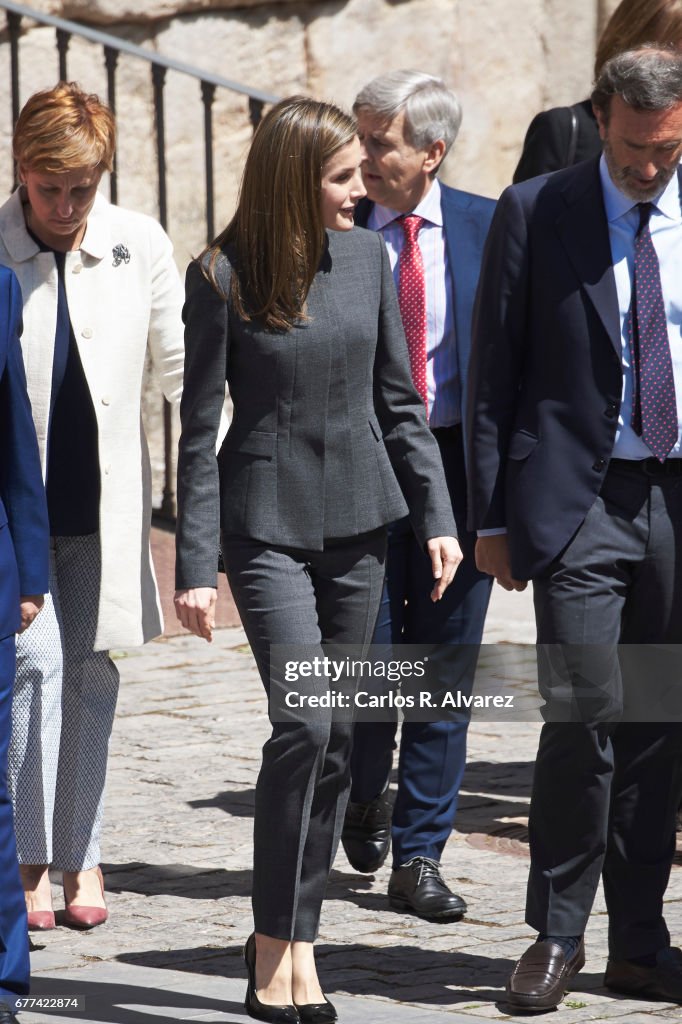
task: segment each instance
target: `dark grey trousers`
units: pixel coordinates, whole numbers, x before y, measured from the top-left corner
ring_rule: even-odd
[[[601,875],[609,914],[609,948],[612,958],[630,958],[650,954],[670,943],[662,908],[675,848],[675,813],[681,790],[682,723],[678,722],[617,722],[624,686],[648,687],[646,670],[632,674],[636,659],[627,657],[629,680],[617,645],[682,644],[682,477],[650,477],[612,462],[599,497],[572,541],[543,577],[533,581],[538,635],[539,685],[549,703],[557,690],[559,708],[572,684],[594,719],[584,716],[594,724],[554,721],[543,726],[536,763],[529,821],[531,861],[526,912],[527,923],[542,933],[576,936],[584,932]]]
[[[272,721],[272,734],[263,747],[263,758],[256,789],[254,836],[253,910],[256,931],[279,939],[312,941],[317,937],[322,901],[338,845],[350,783],[351,719],[339,720],[330,709],[317,708],[290,722]],[[223,537],[223,555],[230,587],[267,693],[270,693],[270,645],[275,644],[317,645],[321,643],[367,645],[371,640],[383,585],[386,539],[383,529],[355,538],[329,542],[322,552],[270,547],[249,538]]]

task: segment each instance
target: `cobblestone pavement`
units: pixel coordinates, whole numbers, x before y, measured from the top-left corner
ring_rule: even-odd
[[[33,997],[85,998],[85,1011],[24,1012],[21,1023],[144,1024],[175,1020],[237,1022],[247,1020],[242,1005],[246,981],[240,948],[251,927],[249,895],[253,796],[261,746],[269,730],[261,688],[241,628],[222,629],[211,646],[190,637],[176,637],[121,655],[122,686],[110,765],[103,861],[111,920],[91,933],[78,933],[62,927],[35,938]],[[510,967],[532,937],[522,918],[527,865],[526,826],[532,765],[539,726],[532,722],[476,722],[471,726],[468,765],[456,828],[443,857],[444,874],[454,889],[466,897],[470,911],[462,922],[436,925],[390,911],[386,895],[388,867],[374,877],[355,874],[340,851],[334,867],[317,950],[322,984],[338,1007],[342,1024],[454,1024],[510,1020],[496,1005]],[[680,1008],[613,997],[601,986],[606,952],[606,919],[600,895],[587,933],[588,963],[553,1019],[558,1024],[619,1019],[626,1023],[680,1019]],[[529,595],[507,595],[497,587],[485,637],[500,646],[483,652],[483,658],[513,652],[516,673],[532,675],[532,650],[507,645],[533,642]],[[682,871],[676,866],[669,889],[667,914],[673,935],[682,940]],[[56,875],[53,889],[56,907],[64,905]]]

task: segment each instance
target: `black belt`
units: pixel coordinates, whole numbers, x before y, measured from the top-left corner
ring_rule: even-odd
[[[612,458],[609,463],[609,468],[630,472],[640,476],[655,477],[675,477],[682,476],[682,458],[669,458],[661,462],[657,458],[652,457],[647,459],[635,460]]]
[[[443,427],[431,427],[430,430],[434,436],[445,438],[450,436],[455,437],[462,434],[462,424],[461,423]]]

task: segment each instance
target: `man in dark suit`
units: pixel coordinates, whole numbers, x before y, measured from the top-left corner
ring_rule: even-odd
[[[12,806],[7,787],[7,763],[11,726],[12,697],[15,671],[15,633],[26,629],[41,608],[48,585],[49,538],[46,503],[35,431],[27,392],[19,338],[21,323],[21,298],[18,282],[10,270],[0,266],[0,1024],[14,1024],[17,999],[29,992],[29,951],[26,910],[17,861]]]
[[[682,953],[672,947],[661,909],[675,846],[675,810],[680,797],[681,722],[624,721],[623,692],[646,693],[652,680],[643,672],[633,678],[617,644],[636,645],[636,654],[682,642],[682,450],[679,439],[682,420],[682,226],[680,158],[682,151],[682,57],[677,51],[642,48],[611,58],[600,72],[592,97],[604,146],[603,157],[507,189],[499,201],[486,250],[476,308],[470,379],[471,526],[478,529],[477,563],[511,591],[533,580],[538,636],[539,683],[547,704],[535,770],[529,825],[531,862],[525,920],[540,934],[518,963],[507,985],[507,1001],[517,1010],[546,1010],[560,1003],[567,982],[584,964],[583,936],[601,875],[609,914],[609,957],[604,984],[615,991],[682,1003]]]
[[[466,528],[466,483],[462,426],[473,305],[483,247],[494,208],[492,200],[446,187],[435,176],[457,133],[461,119],[459,101],[440,79],[416,71],[396,71],[373,80],[359,93],[354,106],[363,147],[363,179],[369,199],[360,201],[354,222],[380,232],[388,248],[406,333],[413,379],[425,402],[429,425],[439,444],[464,559],[449,590],[435,606],[430,600],[430,564],[406,518],[390,526],[386,581],[373,642],[380,645],[421,644],[431,648],[430,665],[436,684],[471,689],[492,580],[476,569],[473,555],[475,538]],[[466,910],[465,900],[450,891],[440,873],[441,853],[452,830],[466,755],[467,716],[457,715],[439,722],[404,721],[400,746],[398,793],[392,812],[387,793],[397,726],[395,721],[356,723],[351,767],[352,789],[341,840],[350,862],[358,871],[373,872],[384,862],[393,841],[393,868],[388,891],[392,907],[432,920],[458,919]]]

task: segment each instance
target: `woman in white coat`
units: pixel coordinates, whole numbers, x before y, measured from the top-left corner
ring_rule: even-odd
[[[20,281],[24,303],[23,355],[46,484],[52,537],[50,595],[39,622],[20,637],[9,773],[29,927],[43,929],[55,927],[48,870],[50,865],[63,871],[66,925],[88,929],[107,920],[99,845],[107,754],[118,689],[118,674],[108,649],[141,644],[162,632],[161,612],[149,548],[151,490],[148,452],[139,416],[145,356],[149,350],[154,371],[169,401],[180,397],[183,361],[181,310],[184,295],[168,237],[153,219],[112,206],[97,191],[102,173],[111,169],[115,142],[114,118],[106,106],[70,83],[31,96],[21,113],[13,136],[20,187],[0,209],[0,262],[12,267]]]

